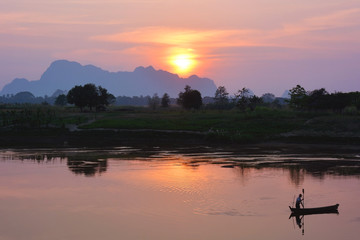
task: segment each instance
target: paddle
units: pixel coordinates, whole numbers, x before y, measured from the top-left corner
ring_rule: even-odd
[[[292,207],[296,207],[293,205],[295,204],[295,200],[296,196],[294,194],[293,199]]]
[[[304,203],[304,189],[302,189],[303,197],[303,208],[305,208]]]
[[[304,215],[302,219],[303,223],[302,230],[302,235],[304,235]],[[304,189],[302,189],[303,197],[303,208],[305,208],[304,203]]]

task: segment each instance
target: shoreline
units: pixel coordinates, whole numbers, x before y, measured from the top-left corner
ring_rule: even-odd
[[[72,132],[62,129],[37,129],[33,130],[23,130],[1,131],[0,140],[0,148],[36,148],[40,147],[61,148],[79,147],[84,148],[110,148],[119,146],[152,147],[195,147],[204,146],[228,148],[242,148],[248,146],[259,146],[267,148],[287,146],[300,146],[307,148],[349,149],[356,149],[360,151],[360,138],[339,137],[319,136],[321,137],[305,136],[279,137],[271,139],[257,139],[257,141],[233,141],[230,139],[223,139],[209,137],[206,133],[191,131],[185,131],[179,130],[171,131],[167,130],[135,129],[98,129],[74,131]]]

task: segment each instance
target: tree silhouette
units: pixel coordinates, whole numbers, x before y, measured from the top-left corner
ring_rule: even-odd
[[[113,102],[115,98],[113,95],[108,93],[107,89],[101,87],[101,86],[97,87],[93,84],[87,84],[83,86],[76,86],[69,91],[66,97],[68,102],[68,103],[73,104],[78,107],[79,107],[82,112],[83,108],[87,106],[91,111],[93,107],[94,107],[106,106]]]
[[[247,108],[250,102],[249,97],[250,97],[250,93],[249,89],[248,89],[244,87],[235,94],[236,104],[236,105],[241,111],[245,111]]]
[[[55,101],[55,105],[61,106],[65,106],[67,103],[66,95],[62,94],[58,96]]]
[[[82,112],[83,110],[83,108],[87,105],[87,101],[86,96],[84,93],[84,88],[81,86],[75,86],[69,91],[67,95],[67,99],[68,103],[73,104],[78,107],[79,107]]]
[[[100,105],[104,105],[106,106],[115,102],[116,98],[112,94],[108,93],[108,90],[99,86],[98,89],[98,98],[97,96],[98,101],[97,104]]]
[[[148,104],[151,109],[155,110],[157,107],[158,109],[158,107],[160,103],[160,98],[159,98],[157,93],[156,93],[152,96],[154,97],[148,97]]]
[[[201,94],[200,92],[196,90],[192,90],[190,86],[188,85],[186,85],[185,89],[184,87],[185,92],[180,92],[178,96],[177,103],[186,109],[199,109],[202,105],[202,99]]]
[[[255,110],[256,106],[257,106],[263,103],[262,99],[252,94],[248,88],[241,88],[243,89],[239,90],[238,91],[235,95],[236,106],[242,111],[247,111],[245,110],[250,109],[251,111]]]
[[[228,96],[229,94],[224,86],[220,86],[216,89],[214,100],[215,98],[215,103],[219,108],[223,108],[227,105],[229,101]]]
[[[261,96],[262,101],[266,103],[270,103],[274,102],[276,98],[274,94],[270,93],[266,93]]]
[[[161,100],[161,106],[165,108],[168,107],[169,107],[170,103],[170,98],[168,94],[166,93],[165,92]]]
[[[298,109],[302,109],[306,107],[307,94],[305,90],[302,86],[298,85],[290,90],[289,91],[290,97],[289,104],[291,108]]]
[[[307,102],[307,108],[311,110],[317,110],[326,109],[330,106],[328,106],[329,102],[329,93],[324,89],[326,88],[322,88],[320,89],[314,90],[309,94]]]

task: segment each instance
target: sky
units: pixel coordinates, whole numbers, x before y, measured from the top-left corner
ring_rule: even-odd
[[[132,71],[139,66],[151,66],[187,77],[193,74],[212,79],[217,86],[224,86],[231,95],[244,87],[249,88],[258,96],[268,92],[280,97],[284,91],[292,88],[299,84],[309,91],[324,88],[329,92],[342,91],[340,92],[360,91],[360,0],[168,0],[0,0],[0,89],[15,78],[26,78],[30,80],[39,80],[42,74],[53,61],[63,59],[79,62],[83,65],[92,64],[110,71]]]

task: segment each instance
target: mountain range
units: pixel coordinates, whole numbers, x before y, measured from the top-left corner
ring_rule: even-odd
[[[43,74],[39,80],[32,81],[22,78],[16,78],[10,83],[4,86],[0,93],[0,95],[13,94],[26,91],[30,92],[37,96],[53,95],[57,90],[68,91],[76,85],[83,85],[88,83],[92,83],[98,86],[108,89],[109,92],[115,96],[151,96],[156,93],[160,96],[166,93],[173,97],[177,97],[179,92],[183,91],[186,85],[201,92],[202,96],[214,96],[215,92],[217,88],[213,80],[206,78],[201,78],[195,75],[183,79],[176,74],[161,70],[155,70],[152,66],[146,67],[138,67],[132,72],[110,72],[92,65],[86,65],[84,66],[79,63],[65,60],[58,60],[53,62]]]

